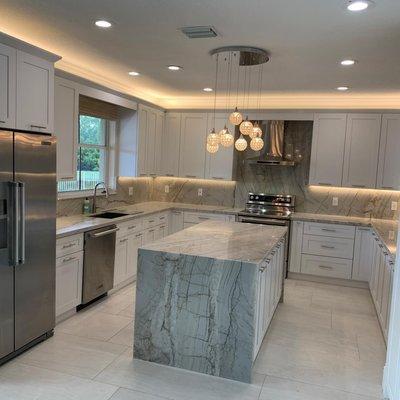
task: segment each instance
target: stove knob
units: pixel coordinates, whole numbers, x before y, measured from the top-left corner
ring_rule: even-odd
[[[259,196],[255,196],[255,199],[258,200],[259,198]]]

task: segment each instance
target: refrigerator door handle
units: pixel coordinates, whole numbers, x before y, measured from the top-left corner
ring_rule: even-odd
[[[19,201],[19,209],[20,207],[19,216],[19,228],[18,233],[19,237],[18,244],[19,244],[18,253],[19,264],[25,264],[26,232],[26,210],[25,187],[25,183],[20,182],[18,183]]]
[[[10,195],[9,197],[11,208],[10,206],[9,227],[10,232],[9,236],[10,240],[9,251],[9,262],[10,266],[16,266],[19,262],[19,258],[18,254],[19,250],[19,233],[18,235],[19,227],[19,221],[20,217],[19,214],[20,210],[19,203],[19,187],[17,182],[8,182]]]

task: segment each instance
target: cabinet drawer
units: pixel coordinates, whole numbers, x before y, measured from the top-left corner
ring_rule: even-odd
[[[227,220],[225,215],[210,213],[201,213],[185,212],[184,215],[184,222],[187,223],[194,223],[194,224],[203,222],[207,220],[216,220],[223,221]]]
[[[77,234],[79,235],[74,235],[58,239],[57,238],[56,245],[56,257],[62,257],[65,255],[75,253],[75,252],[83,250],[83,234]]]
[[[308,222],[304,222],[304,234],[324,236],[344,238],[349,238],[354,239],[355,235],[355,227],[353,226],[337,224],[331,224]]]
[[[320,256],[310,255],[303,254],[301,261],[301,273],[316,275],[335,278],[350,279],[352,270],[352,260]]]
[[[159,218],[159,214],[153,214],[143,219],[143,228],[145,229],[153,227],[158,225],[159,224],[160,224]]]
[[[302,253],[325,256],[349,259],[353,259],[354,241],[353,239],[345,238],[327,237],[323,236],[309,235],[303,235],[302,249]]]
[[[134,232],[140,231],[143,227],[143,219],[141,218],[136,218],[126,222],[118,224],[119,231],[117,233],[117,238],[119,238]]]
[[[167,224],[168,222],[168,213],[166,212],[164,213],[162,213],[158,214],[158,224]]]

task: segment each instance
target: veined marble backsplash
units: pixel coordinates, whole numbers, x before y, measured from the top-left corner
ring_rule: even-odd
[[[288,140],[294,144],[294,148],[299,148],[304,159],[294,167],[258,165],[250,164],[245,159],[254,156],[254,152],[248,151],[238,154],[236,173],[237,184],[235,194],[235,207],[242,207],[246,201],[248,192],[280,194],[291,194],[296,196],[296,211],[301,212],[355,216],[390,219],[398,219],[398,212],[391,211],[391,201],[400,201],[400,192],[392,191],[330,187],[308,186],[309,169],[311,152],[312,132],[312,123],[301,121],[286,122],[285,130]],[[338,206],[332,206],[332,197],[338,197]]]

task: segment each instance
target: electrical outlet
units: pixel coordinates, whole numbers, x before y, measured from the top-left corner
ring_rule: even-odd
[[[165,185],[164,187],[164,191],[165,193],[169,193],[170,192],[170,188],[169,185]]]
[[[398,205],[399,204],[395,201],[392,201],[391,204],[391,210],[393,211],[397,211]]]
[[[198,196],[201,197],[203,196],[203,190],[204,189],[200,188],[198,190]]]
[[[391,230],[389,230],[389,235],[388,233],[389,240],[394,240],[395,238],[395,232]]]
[[[332,206],[338,206],[338,197],[333,197],[332,200]]]
[[[133,187],[129,187],[128,190],[128,192],[129,196],[133,196]]]

